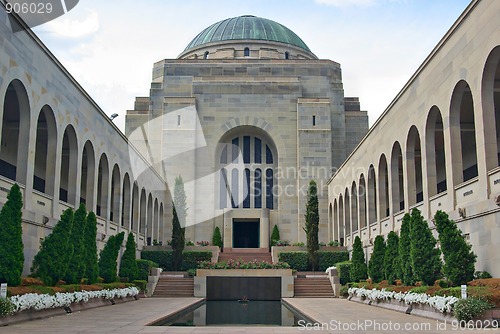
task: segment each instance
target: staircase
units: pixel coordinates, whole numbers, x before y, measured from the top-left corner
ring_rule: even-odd
[[[334,298],[334,293],[330,281],[325,273],[317,272],[298,272],[296,277],[294,280],[294,297],[299,298]]]
[[[272,263],[272,258],[270,252],[257,252],[253,251],[253,252],[244,250],[246,251],[239,251],[223,252],[219,254],[218,262],[226,262],[230,260],[246,262],[250,262],[255,260],[258,262],[265,262]]]
[[[163,272],[160,277],[152,297],[194,297],[194,279],[188,276],[186,272]]]

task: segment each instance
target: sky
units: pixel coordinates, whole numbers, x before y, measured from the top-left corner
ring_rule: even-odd
[[[359,96],[362,110],[368,110],[369,124],[373,124],[468,5],[470,0],[255,0],[248,1],[234,0],[119,0],[80,0],[79,4],[65,15],[33,29],[42,41],[105,112],[109,115],[116,113],[120,115],[113,121],[123,132],[126,110],[133,109],[135,96],[148,96],[153,64],[159,60],[176,58],[196,35],[209,25],[227,18],[243,15],[253,15],[267,18],[285,25],[298,35],[318,58],[332,60],[341,64],[345,96]]]

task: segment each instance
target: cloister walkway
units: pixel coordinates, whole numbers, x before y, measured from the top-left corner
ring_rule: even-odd
[[[150,327],[145,325],[198,301],[198,298],[146,298],[138,301],[92,309],[85,311],[56,317],[17,324],[4,327],[0,327],[0,333],[18,334],[86,333],[223,333],[231,334],[236,333],[257,333],[261,334],[284,333],[377,333],[454,333],[451,323],[446,325],[446,330],[437,327],[436,321],[340,299],[328,299],[292,298],[286,299],[289,303],[320,323],[330,324],[328,329],[325,325],[322,330],[308,330],[303,327],[173,327]],[[365,325],[371,322],[379,325],[378,331]],[[480,332],[467,329],[468,333]],[[340,330],[344,326],[350,330]]]

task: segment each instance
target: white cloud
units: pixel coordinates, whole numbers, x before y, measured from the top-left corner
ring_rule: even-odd
[[[315,0],[315,2],[321,4],[331,6],[339,7],[356,6],[360,6],[362,7],[374,5],[376,2],[376,0]]]
[[[45,27],[46,31],[59,37],[76,39],[84,37],[92,34],[98,31],[99,27],[99,19],[98,14],[94,11],[90,11],[87,16],[80,20],[76,19],[68,18],[67,15],[55,20],[46,23]]]

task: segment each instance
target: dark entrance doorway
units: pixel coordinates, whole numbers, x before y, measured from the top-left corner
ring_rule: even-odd
[[[260,232],[260,220],[233,220],[233,248],[259,248],[260,246],[259,240]]]

